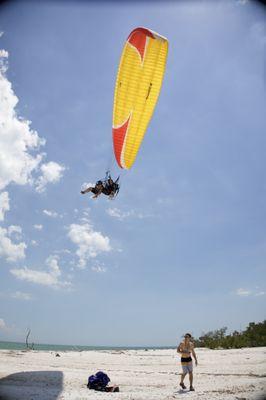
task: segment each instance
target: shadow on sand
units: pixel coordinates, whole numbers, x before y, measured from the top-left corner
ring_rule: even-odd
[[[33,399],[36,400],[41,399],[52,400],[56,400],[62,391],[63,383],[63,373],[59,371],[29,371],[27,372],[23,372],[12,374],[0,379],[0,400],[29,400]]]

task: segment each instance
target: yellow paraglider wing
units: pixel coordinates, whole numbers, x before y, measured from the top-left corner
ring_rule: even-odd
[[[130,33],[123,50],[118,71],[115,90],[113,116],[113,140],[115,156],[118,164],[121,168],[129,169],[133,164],[153,113],[161,88],[165,68],[168,49],[168,40],[154,32],[144,28],[136,28]]]

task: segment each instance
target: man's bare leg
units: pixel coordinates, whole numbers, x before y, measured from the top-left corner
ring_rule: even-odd
[[[193,383],[193,373],[191,372],[189,372],[189,376],[190,386],[190,390],[193,390],[194,392]]]
[[[93,188],[92,187],[88,187],[87,189],[81,191],[81,194],[84,194],[92,191]]]
[[[94,199],[98,197],[102,192],[102,189],[99,189],[96,194],[92,197]]]
[[[186,375],[186,373],[183,373],[181,374],[180,387],[181,385],[182,389],[186,389],[186,386],[184,384],[184,379]]]

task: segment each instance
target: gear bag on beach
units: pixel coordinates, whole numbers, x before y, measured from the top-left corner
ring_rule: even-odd
[[[87,387],[90,389],[93,389],[99,391],[105,391],[105,389],[107,385],[110,381],[108,375],[101,371],[100,371],[93,375],[89,376],[88,381]]]

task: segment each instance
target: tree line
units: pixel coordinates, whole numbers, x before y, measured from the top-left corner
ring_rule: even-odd
[[[266,346],[266,319],[262,322],[256,323],[250,322],[248,326],[245,330],[241,332],[235,331],[230,334],[226,334],[227,326],[220,329],[203,333],[198,339],[194,339],[194,343],[196,347],[204,347],[212,349],[223,348],[227,349],[232,348],[255,347]]]

